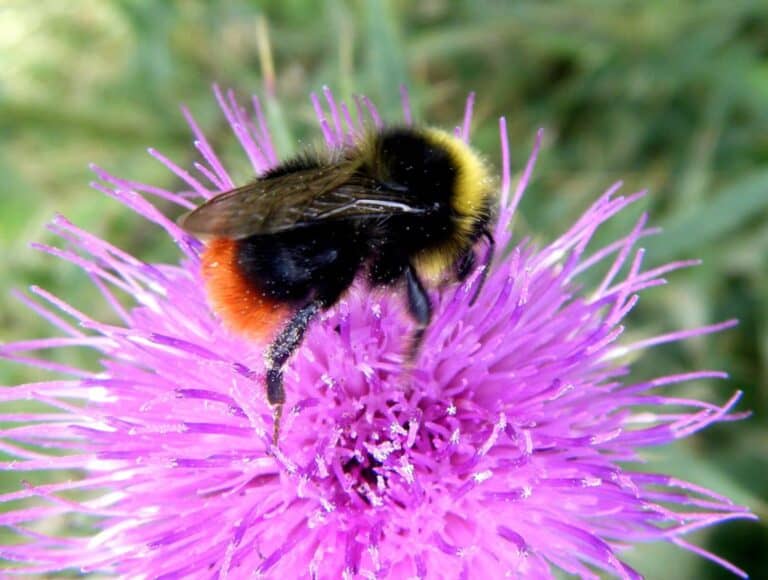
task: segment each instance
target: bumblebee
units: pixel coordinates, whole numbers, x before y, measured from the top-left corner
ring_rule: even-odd
[[[180,219],[182,229],[208,242],[202,256],[202,275],[211,307],[231,329],[251,339],[271,343],[265,351],[267,398],[275,413],[274,441],[276,445],[285,392],[283,386],[283,368],[301,343],[310,322],[322,311],[334,305],[359,275],[373,286],[404,285],[408,311],[416,323],[406,356],[413,361],[433,312],[423,281],[451,277],[462,281],[478,262],[473,248],[482,237],[488,241],[485,264],[472,301],[476,299],[494,252],[494,240],[488,228],[496,189],[484,161],[462,139],[434,128],[392,127],[373,132],[355,146],[329,153],[308,152],[277,166],[248,184],[216,196]]]

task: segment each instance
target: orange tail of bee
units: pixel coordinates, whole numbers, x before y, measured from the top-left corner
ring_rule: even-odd
[[[221,318],[227,327],[249,339],[265,342],[270,341],[285,321],[290,317],[291,311],[286,305],[270,300],[264,296],[260,289],[245,277],[238,263],[237,241],[228,239],[216,239],[209,242],[202,256],[202,274],[205,284],[209,302],[212,308]]]

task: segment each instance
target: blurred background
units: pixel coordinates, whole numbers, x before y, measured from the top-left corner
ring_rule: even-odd
[[[558,234],[614,180],[624,179],[626,193],[649,187],[644,206],[614,220],[601,236],[603,242],[626,230],[644,208],[665,234],[646,241],[648,266],[680,258],[703,257],[704,266],[672,274],[670,286],[646,292],[632,316],[630,338],[739,318],[738,328],[704,339],[655,349],[636,363],[636,378],[703,368],[728,370],[732,380],[677,386],[674,393],[723,403],[736,388],[745,391],[739,409],[753,412],[749,420],[718,426],[670,448],[648,451],[649,469],[666,471],[712,488],[752,507],[763,523],[737,522],[699,533],[693,540],[746,569],[755,578],[768,578],[768,64],[768,4],[758,0],[623,1],[584,0],[555,2],[329,0],[245,1],[59,0],[0,1],[0,286],[0,341],[48,335],[51,329],[9,297],[11,290],[39,284],[77,305],[101,304],[78,269],[28,249],[29,241],[51,241],[43,226],[57,212],[147,261],[175,261],[179,254],[157,229],[88,187],[91,161],[120,176],[172,189],[180,184],[145,149],[152,145],[184,167],[196,157],[178,104],[185,103],[229,163],[242,165],[241,180],[250,176],[211,94],[211,83],[234,88],[242,98],[266,91],[268,112],[282,155],[317,137],[308,93],[329,85],[340,98],[366,93],[388,117],[399,116],[399,84],[408,85],[417,119],[450,128],[459,122],[467,92],[478,92],[472,141],[493,160],[498,159],[497,117],[507,115],[515,168],[525,162],[537,127],[545,127],[545,148],[517,224],[518,232],[545,243]],[[652,546],[633,551],[626,558],[651,578],[729,578],[724,570],[675,548]],[[0,385],[34,380],[40,373],[2,362]],[[55,354],[72,364],[96,365],[86,353]],[[266,64],[266,27],[271,39],[274,72]],[[6,478],[2,488],[17,486]]]

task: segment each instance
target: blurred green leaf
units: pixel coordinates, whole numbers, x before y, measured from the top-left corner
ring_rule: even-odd
[[[398,87],[407,83],[405,57],[399,31],[399,19],[392,3],[385,0],[365,0],[366,9],[363,39],[366,57],[366,73],[369,77],[380,112],[390,118],[398,116],[400,107]]]
[[[768,171],[763,171],[754,174],[714,194],[708,202],[691,207],[683,216],[673,216],[661,222],[665,233],[646,243],[650,254],[657,261],[666,261],[684,255],[695,255],[698,249],[721,240],[748,222],[762,215],[768,217]]]

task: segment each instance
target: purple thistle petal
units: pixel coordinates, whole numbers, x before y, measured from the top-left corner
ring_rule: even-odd
[[[335,99],[330,88],[326,86],[323,86],[323,93],[330,112],[334,131],[334,142],[336,146],[340,146],[343,142],[343,131]]]
[[[353,120],[349,108],[345,102],[341,102],[340,107],[347,129],[345,136],[345,144],[350,145],[354,145],[358,131],[362,129],[358,129]]]
[[[643,349],[671,342],[674,342],[697,336],[719,332],[726,329],[734,327],[738,324],[738,320],[729,320],[717,324],[695,328],[694,329],[679,331],[657,336],[633,343],[622,348],[622,354],[636,350]]]
[[[509,195],[511,184],[510,152],[509,151],[509,141],[506,118],[502,116],[499,120],[499,126],[501,157],[501,166],[500,201],[501,207],[505,208],[509,206]],[[508,212],[514,214],[514,207]]]
[[[252,100],[252,104],[256,118],[256,122],[258,133],[258,138],[262,148],[268,159],[270,166],[277,165],[279,161],[275,150],[271,136],[269,132],[265,116],[262,108],[261,101],[257,95],[253,95]]]
[[[179,265],[146,264],[58,217],[50,228],[71,247],[33,246],[85,271],[120,322],[100,322],[40,288],[30,289],[40,300],[16,296],[64,335],[0,346],[0,357],[72,377],[0,390],[0,403],[35,402],[43,408],[6,410],[0,450],[10,456],[1,469],[20,473],[43,470],[54,476],[53,483],[31,485],[0,495],[7,508],[0,520],[18,538],[0,549],[4,560],[20,564],[6,572],[27,575],[73,570],[133,577],[176,578],[191,575],[231,578],[260,575],[287,577],[552,577],[554,567],[584,578],[640,576],[619,555],[634,543],[669,542],[707,558],[742,576],[745,572],[683,539],[692,531],[752,514],[721,495],[669,476],[635,470],[643,448],[667,444],[718,422],[735,420],[739,391],[722,405],[677,396],[673,384],[727,377],[720,371],[695,371],[636,382],[627,379],[626,353],[731,328],[733,321],[628,342],[621,332],[643,289],[664,283],[662,276],[697,262],[676,262],[645,270],[639,240],[656,232],[642,215],[628,234],[589,255],[585,252],[599,226],[645,195],[617,196],[621,183],[611,186],[564,234],[541,249],[524,240],[510,244],[512,219],[531,177],[542,140],[541,131],[513,193],[506,121],[499,119],[502,157],[496,244],[511,251],[494,263],[477,303],[470,307],[479,270],[462,283],[431,291],[435,315],[414,368],[404,367],[404,345],[411,326],[398,293],[357,284],[313,325],[285,373],[288,397],[279,448],[271,444],[272,412],[264,397],[262,349],[229,333],[207,306],[199,271],[200,245],[146,199],[145,194],[189,209],[191,192],[204,199],[235,186],[193,116],[183,108],[202,161],[191,164],[202,178],[151,150],[191,191],[178,193],[120,178],[96,167],[97,188],[166,230],[184,254]],[[259,100],[253,98],[251,115],[228,93],[214,87],[215,97],[257,175],[278,163]],[[316,94],[311,97],[327,146],[352,145],[363,136],[366,113],[377,128],[384,124],[371,101],[356,97],[357,119],[323,87],[330,123]],[[102,366],[96,373],[37,357],[37,350],[84,347],[98,353]],[[93,534],[46,534],[51,521],[88,522]],[[469,139],[474,96],[469,95],[459,136]],[[602,282],[582,290],[575,280],[589,269]],[[401,93],[405,123],[413,122],[407,92]],[[132,296],[133,305],[125,308],[114,293]]]
[[[258,142],[258,136],[255,140],[246,122],[246,116],[237,102],[232,91],[228,91],[225,97],[218,86],[214,85],[214,95],[232,130],[252,164],[254,169],[257,174],[261,174],[269,168]],[[228,181],[233,181],[229,177]]]
[[[381,129],[384,125],[380,115],[377,109],[371,100],[364,95],[360,97],[360,101],[365,109],[368,113],[377,129]]]
[[[188,172],[177,165],[153,148],[148,148],[148,153],[164,165],[181,180],[189,185],[198,195],[204,199],[211,197],[211,192],[208,190],[196,179]]]
[[[464,141],[468,143],[470,139],[470,135],[471,123],[473,115],[475,96],[475,92],[470,92],[466,100],[465,109],[461,131],[460,136]]]
[[[218,185],[221,191],[235,187],[231,180],[230,176],[221,164],[217,156],[214,152],[207,139],[197,123],[191,113],[186,107],[182,107],[182,112],[188,125],[192,131],[195,138],[194,144],[205,160],[210,166],[210,170],[199,164],[198,169],[205,169],[204,174],[214,185]]]
[[[331,130],[330,126],[326,118],[320,101],[316,93],[311,93],[310,98],[321,129],[326,146],[330,149],[334,149],[339,145],[334,134]]]
[[[116,178],[101,168],[94,164],[90,164],[90,168],[98,177],[104,181],[111,182],[120,187],[128,189],[133,189],[151,194],[171,202],[182,207],[189,209],[196,207],[196,205],[187,200],[184,196],[163,190],[163,189],[128,180]],[[195,181],[197,191],[204,193],[210,198],[211,193],[205,188]],[[173,166],[183,175],[189,175],[176,166]],[[149,149],[150,154],[159,155],[154,149]],[[160,156],[159,159],[163,163],[164,157]],[[183,180],[187,181],[186,176]]]
[[[56,328],[71,336],[85,336],[83,332],[77,329],[60,317],[19,291],[13,290],[12,296],[36,314]]]

